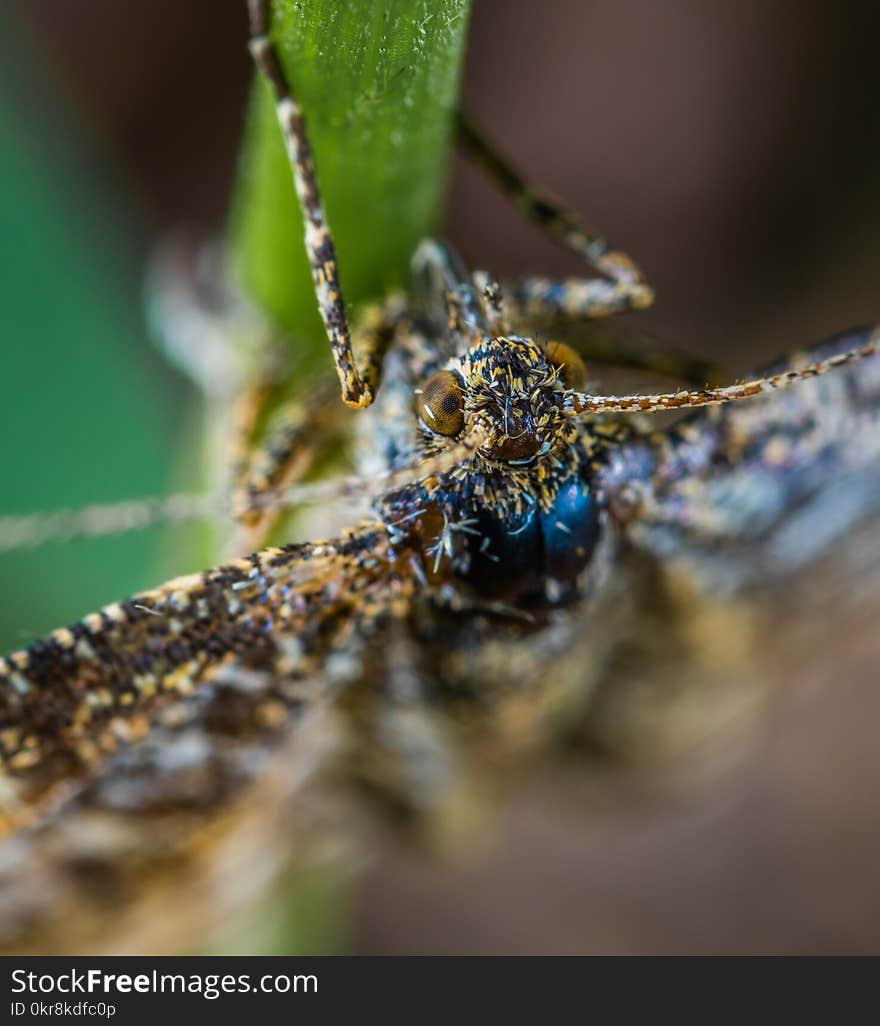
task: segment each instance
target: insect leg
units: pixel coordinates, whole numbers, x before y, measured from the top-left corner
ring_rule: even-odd
[[[255,417],[251,424],[241,424],[249,436],[243,434],[235,467],[232,504],[242,530],[234,543],[234,551],[248,551],[260,544],[282,511],[272,499],[308,470],[328,439],[328,431],[336,420],[335,413],[340,407],[330,401],[325,389],[304,398],[297,398],[283,403],[272,416],[264,438],[255,446],[251,445],[260,413],[255,416],[254,406],[267,401],[264,391],[244,398],[244,417]]]
[[[354,357],[345,304],[339,280],[334,242],[324,212],[303,113],[295,99],[275,46],[270,37],[270,0],[248,0],[250,23],[250,48],[254,61],[273,91],[278,118],[284,138],[297,194],[305,223],[305,243],[311,267],[319,308],[331,346],[345,404],[354,407],[367,407],[373,402],[375,382],[371,385],[360,374]]]
[[[556,281],[541,277],[533,277],[511,284],[506,291],[507,303],[511,318],[533,322],[539,319],[587,320],[600,318],[634,309],[646,308],[654,298],[651,293],[646,300],[639,290],[647,287],[639,284],[633,293],[629,282],[617,280],[572,278]]]
[[[473,277],[484,312],[484,316],[488,331],[491,336],[498,337],[507,336],[510,332],[510,321],[508,316],[504,293],[499,283],[491,279],[485,271],[475,271]]]
[[[232,284],[213,248],[188,246],[181,240],[173,239],[163,245],[152,262],[148,280],[148,308],[153,329],[167,356],[198,385],[209,406],[205,420],[209,441],[217,457],[209,461],[218,471],[209,484],[232,498],[232,512],[249,508],[255,490],[248,478],[260,475],[251,471],[251,454],[259,429],[265,424],[267,411],[278,407],[289,388],[292,375],[275,332]],[[249,551],[260,545],[259,537],[250,544],[242,544],[238,551]]]
[[[537,223],[553,238],[573,251],[605,278],[596,280],[572,281],[561,294],[555,284],[539,279],[524,283],[513,294],[514,301],[524,308],[541,311],[549,306],[569,317],[599,317],[625,310],[646,308],[653,302],[653,293],[636,264],[625,254],[610,247],[607,241],[583,226],[578,218],[547,194],[530,186],[508,160],[487,139],[467,115],[460,112],[457,118],[457,137],[462,146],[514,201],[527,217]]]
[[[237,511],[245,533],[236,543],[236,551],[249,551],[261,544],[280,512],[280,504],[272,501],[306,472],[322,449],[339,417],[341,407],[331,401],[329,390],[320,387],[307,395],[283,403],[271,416],[262,438],[258,440],[262,406],[272,401],[272,390],[256,389],[241,402],[239,458],[234,478],[233,506]],[[393,295],[386,302],[367,307],[355,333],[359,351],[362,355],[362,379],[372,388],[378,380],[384,356],[406,311],[402,297]]]
[[[412,258],[412,275],[421,282],[423,291],[428,298],[428,305],[438,331],[448,330],[455,335],[470,340],[478,338],[488,333],[484,310],[473,281],[457,253],[449,247],[431,239],[425,239],[418,246]]]
[[[591,335],[588,339],[577,343],[576,348],[588,362],[641,371],[696,385],[717,384],[729,379],[730,374],[718,365],[670,348],[648,348],[616,338]]]
[[[384,357],[394,341],[397,330],[407,321],[407,311],[404,298],[399,292],[389,296],[381,303],[372,304],[364,309],[354,333],[355,348],[358,354],[358,371],[365,389],[374,396],[381,379]]]
[[[731,373],[720,366],[668,346],[651,337],[637,332],[634,337],[625,332],[593,330],[573,339],[570,331],[559,330],[559,324],[550,317],[546,332],[541,332],[541,337],[548,341],[557,338],[574,348],[588,364],[596,364],[644,372],[695,385],[718,385],[731,379]],[[514,325],[513,331],[535,335],[542,327],[540,319],[534,318],[529,321]]]

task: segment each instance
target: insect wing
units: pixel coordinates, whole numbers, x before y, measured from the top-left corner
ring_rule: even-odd
[[[3,809],[4,825],[0,903],[3,945],[9,950],[79,950],[112,944],[118,949],[185,945],[219,909],[218,894],[229,897],[227,912],[289,862],[296,830],[289,804],[332,748],[333,652],[346,651],[343,667],[358,670],[350,639],[368,635],[403,580],[381,527],[368,525],[334,542],[270,549],[214,571],[174,581],[119,606],[110,607],[8,659],[3,668]],[[110,908],[120,930],[107,931]]]

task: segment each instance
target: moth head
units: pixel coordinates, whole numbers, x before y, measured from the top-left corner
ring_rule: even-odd
[[[457,439],[479,428],[485,437],[477,455],[484,460],[516,466],[533,465],[562,445],[571,441],[571,427],[561,410],[560,397],[563,389],[582,386],[586,379],[586,370],[575,351],[563,343],[549,343],[544,346],[531,339],[517,336],[483,337],[461,357],[454,359],[429,377],[417,394],[417,411],[424,428],[439,439]]]

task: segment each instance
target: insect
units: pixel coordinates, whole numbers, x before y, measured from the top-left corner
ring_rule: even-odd
[[[341,806],[339,780],[442,832],[455,833],[489,792],[580,717],[620,639],[636,637],[646,623],[674,635],[675,617],[653,611],[639,573],[665,564],[688,576],[687,616],[706,593],[744,590],[775,560],[777,574],[795,572],[820,548],[876,511],[880,465],[880,365],[875,328],[842,335],[736,384],[707,386],[707,367],[669,354],[631,353],[627,363],[689,382],[677,391],[619,395],[596,392],[581,352],[555,334],[564,324],[647,307],[653,295],[636,265],[547,197],[531,189],[464,116],[457,125],[462,144],[538,224],[587,261],[593,277],[562,282],[532,279],[509,286],[464,269],[451,250],[426,240],[412,259],[419,292],[387,299],[350,329],[303,119],[271,39],[267,3],[251,0],[251,52],[272,88],[306,224],[305,239],[344,403],[358,409],[359,474],[340,482],[301,484],[317,432],[335,426],[324,392],[281,419],[258,454],[242,458],[230,507],[242,521],[242,543],[259,542],[285,508],[340,499],[360,503],[362,520],[329,539],[262,549],[214,570],[184,577],[101,610],[0,661],[0,828],[3,832],[0,935],[8,948],[74,950],[110,944],[133,951],[182,944],[180,922],[195,930],[222,920],[284,871],[292,848]],[[138,503],[2,527],[16,541],[209,511],[214,502],[176,497],[167,503]],[[260,413],[259,387],[242,402],[241,435],[246,439]],[[802,540],[822,510],[821,539]],[[651,417],[684,410],[671,427]]]

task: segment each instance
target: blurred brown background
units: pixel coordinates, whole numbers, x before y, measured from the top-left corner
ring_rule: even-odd
[[[658,291],[658,304],[639,322],[660,337],[743,368],[833,331],[880,317],[880,131],[876,58],[880,10],[863,4],[784,0],[587,0],[475,0],[465,85],[465,99],[522,166],[638,259]],[[880,952],[880,807],[873,784],[880,769],[876,736],[880,707],[871,652],[856,652],[832,690],[827,671],[784,695],[772,726],[740,771],[681,800],[628,797],[582,809],[584,784],[549,772],[537,778],[506,815],[502,832],[476,863],[442,868],[405,849],[389,850],[368,872],[357,913],[355,946],[362,952]],[[223,224],[249,80],[243,4],[236,0],[122,5],[111,0],[29,0],[16,15],[31,44],[8,79],[25,104],[54,106],[53,129],[72,136],[117,196],[127,247],[142,258],[164,230],[184,224],[209,232]],[[470,261],[500,274],[578,272],[577,264],[524,225],[473,171],[456,163],[447,231]]]

